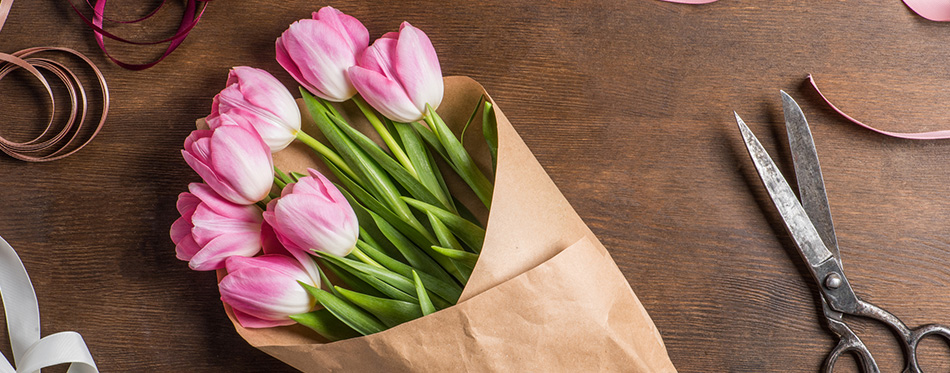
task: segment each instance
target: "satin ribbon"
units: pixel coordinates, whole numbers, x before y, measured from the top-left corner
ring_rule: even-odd
[[[839,109],[820,91],[811,74],[806,77],[812,86],[823,100],[835,111],[848,120],[864,128],[884,135],[897,138],[917,140],[927,140],[950,139],[950,130],[945,130],[925,132],[904,133],[900,132],[894,132],[882,130],[863,123],[845,113]]]
[[[40,339],[40,319],[36,294],[26,271],[16,251],[0,236],[0,295],[6,315],[6,323],[16,365],[16,370],[9,361],[0,357],[0,373],[14,373],[37,372],[42,368],[71,362],[68,373],[99,373],[96,365],[82,337],[77,332],[60,332]]]
[[[109,96],[107,84],[103,75],[96,65],[84,55],[72,49],[57,47],[38,47],[25,49],[11,54],[0,53],[0,80],[16,69],[25,69],[45,87],[50,103],[49,120],[43,132],[31,140],[23,142],[12,141],[0,136],[0,151],[20,160],[36,162],[57,160],[70,155],[81,149],[91,142],[104,125],[109,107]],[[90,67],[96,76],[102,96],[102,108],[98,123],[90,135],[85,140],[80,142],[79,138],[90,114],[86,91],[78,77],[65,64],[48,58],[33,56],[46,52],[64,53],[76,57]],[[58,78],[67,89],[70,100],[70,115],[59,127],[55,120],[56,100],[50,85],[39,69],[45,70]],[[13,0],[0,0],[0,30],[5,22],[12,6]]]
[[[103,27],[103,21],[128,24],[141,22],[154,15],[166,4],[166,0],[162,1],[159,5],[146,15],[138,19],[129,21],[119,21],[104,17],[107,0],[98,0],[93,4],[86,0],[86,4],[94,11],[92,19],[88,18],[73,2],[75,0],[67,0],[76,14],[94,31],[97,44],[108,58],[121,67],[131,70],[143,70],[151,67],[162,61],[176,49],[184,40],[202,17],[209,1],[187,0],[179,28],[173,36],[157,41],[143,42],[126,39],[106,31]],[[142,64],[131,64],[120,61],[109,53],[104,43],[104,37],[121,42],[136,45],[151,45],[170,42],[164,53],[153,61]]]

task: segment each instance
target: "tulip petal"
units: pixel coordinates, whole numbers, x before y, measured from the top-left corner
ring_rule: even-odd
[[[261,222],[250,222],[233,219],[218,214],[206,206],[202,206],[197,209],[195,214],[192,219],[194,226],[192,230],[192,236],[199,245],[206,245],[212,240],[222,235],[242,234],[247,233],[253,234],[258,237],[256,241],[257,246],[261,246],[260,239]]]
[[[233,81],[237,83],[237,88],[247,102],[256,107],[265,109],[277,117],[296,125],[297,130],[300,125],[300,114],[293,97],[283,84],[269,73],[264,70],[245,66],[239,66],[232,69],[229,75],[228,86]]]
[[[288,318],[287,320],[270,320],[262,319],[241,311],[232,307],[232,311],[235,317],[241,326],[245,328],[267,328],[279,326],[285,326],[295,324],[296,322]]]
[[[275,43],[276,59],[281,66],[299,83],[305,86],[309,91],[313,92],[315,88],[304,80],[300,69],[290,56],[284,43],[285,36],[283,35],[277,38]],[[286,30],[284,34],[288,33]]]
[[[320,9],[318,12],[314,12],[312,16],[314,20],[318,20],[326,23],[335,29],[340,30],[343,36],[343,39],[354,54],[358,53],[364,49],[369,45],[369,35],[368,31],[362,23],[354,17],[345,14],[334,8],[328,6]]]
[[[397,42],[396,38],[381,38],[374,41],[373,45],[364,50],[357,58],[357,66],[382,74],[388,79],[392,80],[396,80],[393,70],[392,61],[395,54]]]
[[[280,274],[292,277],[296,275],[300,272],[300,268],[299,264],[289,256],[279,255],[265,255],[254,257],[245,257],[237,256],[226,259],[226,267],[229,272],[237,272],[247,268],[256,268],[265,267]]]
[[[294,140],[300,128],[299,111],[295,112],[296,117],[287,121],[268,111],[252,105],[247,102],[236,84],[221,91],[218,95],[220,103],[217,108],[222,112],[214,122],[216,128],[221,126],[215,122],[221,121],[223,116],[227,115],[233,118],[243,118],[243,120],[233,119],[240,125],[245,122],[256,131],[268,145],[272,152],[282,150]]]
[[[189,264],[190,268],[201,271],[206,270],[213,270],[224,268],[225,261],[228,257],[236,255],[248,257],[256,255],[261,249],[260,242],[260,234],[245,233],[243,234],[231,234],[219,236],[209,242],[205,245],[190,259]]]
[[[254,203],[257,201],[250,201],[220,179],[209,166],[203,163],[186,151],[182,151],[183,157],[186,162],[204,181],[210,187],[222,197],[232,202],[245,205]]]
[[[272,226],[265,220],[262,224],[261,229],[261,242],[264,254],[275,254],[290,255],[286,248],[281,244]]]
[[[211,168],[217,171],[220,178],[226,181],[246,199],[255,202],[262,200],[269,192],[273,184],[273,162],[269,148],[257,134],[235,126],[224,126],[216,129],[211,141],[212,152],[211,157]]]
[[[180,241],[176,243],[176,258],[186,261],[190,261],[196,254],[201,248],[195,241],[192,236],[189,234],[182,237]]]
[[[320,172],[312,168],[308,168],[308,173],[314,178],[318,180],[322,188],[321,191],[333,204],[348,204],[347,200],[336,186]]]
[[[182,216],[173,223],[170,229],[170,236],[173,242],[177,245],[186,237],[191,236],[193,226],[190,217]]]
[[[187,192],[181,192],[176,204],[177,211],[184,216],[185,214],[189,214],[193,213],[198,204],[201,202],[200,198],[191,193]],[[191,184],[197,184],[196,182]]]
[[[184,145],[184,149],[191,153],[196,158],[204,163],[208,162],[210,152],[209,147],[209,140],[213,132],[210,130],[194,130],[186,139]]]
[[[189,191],[200,200],[202,204],[208,207],[214,211],[219,215],[231,219],[237,219],[249,222],[255,222],[259,223],[262,219],[261,215],[261,211],[257,206],[251,205],[241,205],[233,203],[224,198],[218,194],[209,185],[198,183],[191,183],[189,186]]]
[[[355,54],[350,47],[340,42],[346,37],[326,22],[305,19],[294,23],[283,35],[283,43],[289,54],[297,61],[307,61],[306,65],[300,67],[300,72],[303,79],[302,83],[308,83],[317,90],[307,89],[316,95],[327,100],[338,102],[344,101],[353,96],[356,92],[346,75],[346,69],[356,64]]]
[[[424,112],[427,103],[436,109],[442,101],[444,88],[440,64],[434,48],[428,37],[420,30],[412,26],[407,22],[403,22],[401,27],[393,61],[393,67],[397,78],[404,88],[407,94],[420,112]]]
[[[366,69],[359,66],[353,66],[348,71],[350,78],[357,90],[368,103],[389,119],[399,122],[412,122],[422,119],[423,113],[412,102],[403,89],[398,83],[377,72]]]
[[[231,272],[220,281],[219,286],[222,300],[227,303],[233,308],[266,320],[279,320],[290,319],[288,315],[309,312],[315,303],[315,299],[298,283],[299,278],[284,274],[262,265],[261,267],[247,267],[235,272]],[[303,270],[298,268],[298,272],[303,274]]]
[[[336,208],[316,209],[308,208],[312,206],[326,205],[318,197],[304,194],[293,194],[282,198],[278,204],[275,212],[280,222],[281,233],[286,235],[288,239],[308,249],[313,249],[327,252],[341,256],[347,255],[354,246],[358,232],[358,227],[355,223],[355,214],[351,213],[347,214],[345,210]]]

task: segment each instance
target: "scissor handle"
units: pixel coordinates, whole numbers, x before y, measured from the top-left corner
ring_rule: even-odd
[[[824,363],[823,372],[830,373],[834,372],[834,367],[839,357],[844,354],[851,352],[857,357],[862,372],[869,373],[880,373],[878,365],[864,343],[842,322],[829,319],[832,329],[836,331],[840,339],[837,345],[829,354]]]
[[[927,324],[914,329],[910,330],[911,333],[907,339],[907,345],[908,351],[907,356],[907,360],[904,372],[921,372],[917,358],[917,348],[921,340],[926,337],[932,335],[937,335],[941,337],[950,345],[950,328],[944,325],[938,324]]]
[[[852,314],[877,320],[887,325],[898,335],[905,354],[905,364],[904,373],[920,373],[921,371],[917,358],[917,348],[921,340],[926,337],[932,335],[937,335],[945,339],[946,342],[950,343],[950,329],[946,326],[938,324],[928,324],[912,329],[908,328],[902,321],[892,314],[881,308],[858,299],[858,307]],[[861,343],[864,352],[867,352],[866,347]]]

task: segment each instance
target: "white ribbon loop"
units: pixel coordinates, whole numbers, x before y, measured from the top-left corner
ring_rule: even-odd
[[[34,289],[22,262],[12,247],[0,236],[0,295],[6,315],[6,323],[17,369],[7,360],[0,358],[0,373],[18,373],[37,372],[42,368],[67,363],[71,363],[68,373],[99,373],[95,363],[82,337],[77,332],[61,332],[40,339],[40,323],[38,305]]]

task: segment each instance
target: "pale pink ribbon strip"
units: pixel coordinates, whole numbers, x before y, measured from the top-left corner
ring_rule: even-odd
[[[711,3],[716,1],[718,0],[660,0],[663,1],[674,3],[691,4],[704,4]]]
[[[43,132],[32,140],[21,142],[12,141],[0,136],[0,151],[20,160],[35,162],[50,161],[66,157],[85,147],[99,133],[105,122],[109,107],[109,96],[108,89],[104,76],[95,64],[84,55],[72,49],[57,47],[37,47],[25,49],[11,54],[0,53],[0,79],[17,69],[24,69],[42,83],[51,102],[49,120]],[[69,54],[78,58],[90,67],[96,76],[102,96],[102,109],[96,126],[83,142],[76,144],[90,114],[86,91],[78,77],[63,63],[48,58],[32,56],[44,52],[57,52]],[[70,100],[70,114],[61,126],[57,126],[54,116],[56,106],[54,94],[47,80],[38,69],[46,70],[59,78],[68,91]],[[0,30],[4,24],[11,9],[13,0],[0,0]]]
[[[939,21],[941,22],[950,21],[950,1],[946,0],[902,0],[909,8],[922,17],[934,21]]]
[[[943,22],[950,21],[950,0],[902,0],[912,11],[929,20]],[[705,4],[714,2],[718,0],[659,0],[662,1],[686,4]]]
[[[923,140],[946,139],[950,139],[950,130],[945,130],[926,132],[907,133],[886,131],[878,129],[863,123],[845,113],[836,107],[819,89],[812,75],[810,73],[807,78],[816,91],[825,102],[835,111],[850,121],[860,126],[875,132],[888,136],[905,139]]]

